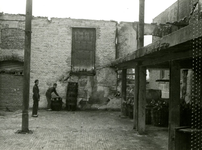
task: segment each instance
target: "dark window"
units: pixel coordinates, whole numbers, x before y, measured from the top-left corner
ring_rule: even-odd
[[[165,77],[165,70],[160,70],[160,79],[164,79]]]
[[[73,28],[72,31],[72,56],[71,67],[72,65],[71,71],[72,73],[87,74],[94,74],[95,55],[95,46],[96,36],[96,32],[94,28]]]

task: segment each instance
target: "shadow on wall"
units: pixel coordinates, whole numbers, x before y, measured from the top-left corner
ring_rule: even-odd
[[[110,100],[106,97],[104,97],[104,91],[96,91],[98,92],[93,92],[93,93],[90,97],[88,103],[91,104],[107,104],[109,101]]]

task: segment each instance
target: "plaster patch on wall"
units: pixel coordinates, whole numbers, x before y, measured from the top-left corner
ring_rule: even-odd
[[[1,32],[1,48],[4,49],[24,49],[25,34],[24,30],[19,29],[15,28],[4,28],[6,29],[2,29]]]

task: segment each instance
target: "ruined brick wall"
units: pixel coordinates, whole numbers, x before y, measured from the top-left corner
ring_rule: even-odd
[[[115,59],[115,42],[116,26],[116,22],[107,21],[85,20],[52,18],[51,20],[44,18],[37,17],[32,20],[32,49],[31,72],[31,83],[33,83],[35,79],[39,79],[40,81],[41,100],[40,105],[45,107],[46,105],[45,93],[48,87],[52,86],[53,83],[57,83],[58,85],[57,91],[62,98],[65,103],[67,82],[69,81],[78,82],[79,84],[79,88],[78,99],[81,100],[81,99],[88,100],[90,96],[94,93],[99,92],[105,94],[100,96],[109,96],[109,91],[115,88],[116,84],[116,75],[115,71],[109,68],[105,68],[105,64],[106,65]],[[96,43],[95,62],[96,76],[71,76],[66,82],[64,78],[68,77],[71,67],[72,26],[73,27],[96,28]]]
[[[178,2],[175,2],[174,4],[169,7],[164,11],[157,16],[153,19],[153,23],[157,23],[157,24],[169,22],[173,22],[178,20]]]
[[[0,59],[1,61],[5,59],[7,58],[5,57],[14,57],[19,60],[22,61],[24,53],[24,36],[25,16],[23,15],[15,15],[5,14],[1,13],[0,16]]]
[[[101,97],[107,97],[110,93],[112,91],[116,89],[116,74],[114,70],[105,66],[115,59],[116,49],[115,43],[116,41],[116,29],[117,23],[113,21],[83,20],[85,19],[54,18],[50,20],[45,17],[33,17],[32,24],[32,32],[31,55],[30,89],[30,106],[32,106],[32,88],[34,84],[34,79],[39,79],[40,83],[39,84],[41,99],[39,105],[41,107],[46,107],[47,101],[46,103],[45,93],[48,88],[54,83],[58,84],[57,90],[59,94],[63,99],[63,102],[65,102],[66,96],[66,91],[67,85],[69,81],[78,82],[79,84],[79,90],[78,99],[81,100],[82,99],[87,100],[91,97],[93,92],[95,93],[97,92],[103,94]],[[72,76],[67,80],[66,80],[69,75],[71,67],[71,56],[72,34],[72,27],[95,28],[96,30],[96,43],[95,62],[96,76]],[[25,23],[25,16],[21,15],[17,15],[1,14],[0,19],[0,29],[4,29],[0,33],[0,37],[2,37],[2,33],[10,35],[9,39],[4,38],[3,41],[7,41],[7,43],[16,42],[12,45],[7,44],[1,40],[0,45],[0,60],[2,61],[7,58],[11,59],[14,58],[23,61],[24,54],[24,50],[20,41],[24,41],[24,37],[21,36],[24,31]],[[15,37],[19,37],[20,39],[16,40]],[[7,30],[9,32],[3,32]]]
[[[189,16],[191,11],[192,11],[193,7],[193,5],[197,2],[199,1],[197,0],[179,0],[179,20],[185,17],[188,17]]]
[[[192,12],[193,6],[197,1],[198,0],[189,1],[191,0],[178,0],[178,1],[174,3],[174,4],[169,7],[164,11],[153,19],[153,22],[159,24],[161,23],[164,24],[167,22],[173,22],[181,20],[186,17],[189,17],[190,15],[191,10]]]
[[[118,24],[117,33],[118,31],[117,38],[117,58],[123,57],[124,56],[131,52],[135,51],[136,49],[137,51],[137,23],[127,22],[120,22],[119,26]]]
[[[11,74],[0,74],[0,84],[1,82],[0,89],[0,110],[4,110],[11,111],[19,109],[22,109],[22,100],[23,92],[22,94],[23,88],[23,76],[19,76]]]
[[[24,52],[24,23],[25,25],[24,19],[25,19],[24,15],[13,15],[0,13],[0,109],[5,111],[7,107],[7,109],[12,111],[18,109],[22,109],[22,102],[23,80],[23,76],[21,75],[17,75],[18,73],[22,73]]]

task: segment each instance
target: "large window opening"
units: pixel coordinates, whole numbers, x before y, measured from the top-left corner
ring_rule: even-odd
[[[71,73],[76,74],[94,75],[95,73],[95,52],[96,34],[96,30],[93,28],[73,28],[72,31],[72,59],[71,64],[72,68],[71,69]]]

